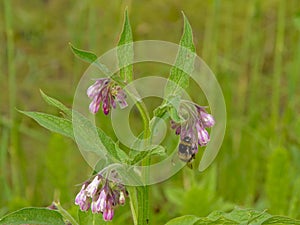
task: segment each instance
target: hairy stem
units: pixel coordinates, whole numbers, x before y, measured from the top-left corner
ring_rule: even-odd
[[[138,203],[138,224],[140,225],[148,224],[149,222],[149,186],[147,185],[146,184],[149,177],[149,169],[148,167],[150,163],[150,157],[148,157],[142,161],[142,166],[146,169],[142,172],[144,172],[145,180],[145,185],[140,187],[137,187]],[[141,115],[143,121],[144,127],[144,140],[148,140],[151,134],[149,125],[150,119],[147,111],[146,108],[143,103],[137,101],[136,105]],[[145,142],[146,146],[148,142]]]

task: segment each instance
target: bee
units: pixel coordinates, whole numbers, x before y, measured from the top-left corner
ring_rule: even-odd
[[[191,138],[188,136],[186,136],[180,143],[178,147],[178,157],[183,161],[187,163],[187,164],[192,162],[195,157],[195,153],[194,153],[191,141]]]

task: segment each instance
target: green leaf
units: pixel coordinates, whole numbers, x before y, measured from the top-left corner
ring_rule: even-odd
[[[291,224],[295,225],[300,224],[300,220],[297,220],[283,216],[274,216],[270,218],[263,222],[262,224]]]
[[[142,151],[138,151],[132,150],[131,149],[129,157],[132,159],[130,161],[132,165],[136,164],[141,161],[147,157],[154,155],[163,156],[167,155],[166,154],[166,152],[165,148],[159,145],[159,146],[151,148],[148,150]]]
[[[179,217],[171,220],[166,225],[174,225],[178,224],[187,225],[193,224],[200,225],[220,224],[224,225],[225,224],[235,225],[248,224],[255,225],[278,224],[292,224],[296,225],[300,224],[300,220],[292,219],[287,217],[281,216],[273,216],[269,214],[265,211],[259,211],[251,209],[241,209],[237,208],[228,213],[220,211],[215,211],[210,214],[206,217],[186,216]]]
[[[183,119],[182,119],[178,113],[179,109],[180,101],[181,101],[180,96],[176,95],[178,96],[170,96],[168,99],[169,104],[168,111],[170,117],[173,121],[177,123],[181,123]]]
[[[196,223],[199,219],[200,218],[192,215],[185,215],[187,216],[183,216],[175,218],[166,223],[166,225],[192,225]]]
[[[85,117],[79,113],[74,111],[73,114],[73,123],[76,124],[76,140],[78,145],[83,146],[87,149],[94,152],[99,153],[99,149],[102,148],[103,150],[102,144],[107,150],[106,154],[109,158],[109,161],[114,162],[126,162],[130,159],[123,150],[119,148],[119,146],[101,129],[97,127],[89,120]],[[101,142],[98,141],[98,137],[100,138]]]
[[[175,96],[170,96],[165,100],[163,104],[154,110],[154,115],[157,117],[165,119],[168,117],[170,117],[173,121],[177,123],[181,123],[182,121],[182,119],[178,113],[180,103],[181,99],[179,95]],[[151,123],[155,124],[155,120]]]
[[[143,135],[144,137],[144,132],[141,132],[138,136],[138,137],[131,147],[132,150],[129,152],[130,164],[133,165],[137,164],[138,163],[142,160],[149,156],[154,155],[164,156],[166,155],[166,151],[165,148],[159,145],[157,146],[155,145],[151,146],[151,145],[146,148],[144,146],[144,142]],[[144,151],[134,150],[136,149],[141,149]]]
[[[42,96],[42,97],[45,101],[46,102],[50,105],[55,107],[61,110],[65,113],[68,118],[71,118],[72,116],[72,111],[59,101],[51,97],[46,95],[41,89],[40,92]]]
[[[127,81],[131,81],[133,76],[133,64],[132,66],[134,52],[133,54],[133,42],[131,26],[130,26],[128,14],[127,9],[126,10],[124,16],[124,20],[123,29],[120,36],[120,40],[119,41],[117,50],[119,63],[120,71],[120,76],[125,82]]]
[[[24,208],[9,214],[0,219],[0,224],[7,225],[31,224],[52,225],[65,225],[65,224],[61,215],[57,211],[51,210],[44,208],[36,208],[32,207],[30,208]]]
[[[166,97],[181,95],[181,88],[186,89],[189,85],[189,77],[192,72],[194,68],[194,60],[196,55],[195,53],[195,49],[193,41],[193,37],[191,25],[189,24],[188,20],[183,13],[184,23],[184,28],[182,37],[180,41],[180,47],[178,51],[175,63],[171,69],[169,78],[170,82],[167,83],[166,88]]]
[[[87,63],[92,63],[97,60],[97,56],[93,53],[88,51],[82,50],[75,47],[70,43],[69,44],[74,54],[78,57],[84,61],[89,62]]]
[[[71,138],[74,139],[72,125],[71,121],[67,119],[63,118],[62,118],[48,114],[39,112],[31,112],[19,111],[22,113],[33,119],[39,124],[49,130],[53,132],[55,132]]]
[[[53,132],[55,132],[74,139],[73,124],[74,120],[76,124],[76,140],[81,146],[85,146],[88,150],[99,154],[99,150],[101,146],[97,140],[100,139],[104,147],[108,150],[107,153],[110,162],[121,162],[125,163],[129,162],[129,158],[125,152],[102,130],[92,124],[90,120],[89,120],[79,113],[73,112],[74,119],[73,121],[69,120],[72,115],[72,111],[60,102],[57,100],[48,96],[41,91],[42,96],[47,103],[60,109],[67,114],[69,119],[67,119],[40,112],[31,112],[19,111],[22,113],[30,117],[40,124],[40,125]]]
[[[102,63],[96,61],[98,57],[93,53],[88,51],[83,50],[76,48],[70,43],[69,44],[74,54],[79,58],[84,61],[89,63],[93,63],[95,65],[107,76],[108,76],[112,75],[109,69],[103,64],[100,64]]]

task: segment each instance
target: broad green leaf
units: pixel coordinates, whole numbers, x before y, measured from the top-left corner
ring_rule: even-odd
[[[126,82],[131,81],[133,76],[133,64],[132,66],[133,58],[133,43],[132,32],[130,24],[127,10],[126,9],[124,16],[124,20],[123,29],[121,33],[120,38],[118,45],[117,51],[119,63],[120,71],[120,77]]]
[[[79,113],[73,111],[73,121],[76,125],[76,135],[77,139],[76,140],[79,145],[84,147],[89,150],[94,152],[99,153],[99,150],[103,145],[107,151],[106,154],[111,162],[127,162],[129,159],[125,152],[119,148],[119,147],[103,130],[96,126],[89,120],[85,117]],[[98,141],[98,137],[102,141],[100,142]]]
[[[93,214],[90,210],[86,212],[82,212],[79,208],[78,211],[78,216],[79,224],[82,225],[102,225],[107,224],[103,219],[102,214]]]
[[[102,143],[108,151],[107,150],[107,155],[110,161],[115,162],[127,162],[129,159],[125,152],[119,148],[116,144],[110,137],[106,135],[104,131],[99,128],[94,126],[90,121],[78,113],[76,113],[76,118],[77,128],[77,137],[76,141],[80,144],[85,146],[87,150],[99,153],[100,146],[98,144],[99,142],[95,141],[99,137]],[[22,113],[30,117],[40,124],[40,125],[53,132],[55,132],[74,139],[73,129],[72,125],[72,121],[62,118],[48,114],[39,112],[29,112],[19,111]]]
[[[63,118],[62,118],[48,114],[39,112],[31,112],[19,111],[22,113],[33,119],[39,124],[49,130],[53,132],[55,132],[71,138],[74,139],[72,125],[71,121],[67,119]]]
[[[264,211],[256,211],[252,209],[239,209],[237,208],[228,213],[227,213],[220,211],[215,211],[210,214],[207,218],[211,220],[212,221],[220,221],[220,220],[224,221],[231,222],[234,224],[246,224],[250,222],[254,222],[255,220],[255,224],[261,224],[265,219],[270,217],[271,216]]]
[[[184,28],[182,37],[180,41],[180,47],[178,51],[175,63],[171,69],[169,79],[172,82],[168,82],[166,86],[166,92],[165,94],[167,97],[172,96],[176,96],[181,94],[181,88],[186,89],[189,85],[189,77],[192,72],[194,68],[195,50],[193,39],[192,29],[185,15],[183,13],[184,23]]]
[[[46,95],[41,89],[40,92],[42,96],[42,97],[48,104],[57,108],[61,110],[66,114],[67,118],[71,118],[72,116],[72,111],[59,101],[51,97]]]
[[[282,216],[273,216],[265,211],[259,211],[251,209],[241,209],[237,208],[232,211],[228,213],[217,211],[214,212],[210,214],[207,218],[208,218],[213,221],[217,221],[221,220],[229,222],[231,221],[233,225],[234,224],[249,224],[253,225],[272,224],[300,224],[300,221],[286,217]]]
[[[166,225],[192,225],[196,223],[200,218],[192,215],[185,215],[187,216],[183,216],[175,218],[167,222]]]
[[[166,224],[173,225],[178,224],[187,225],[192,224],[199,225],[228,224],[235,225],[239,225],[243,224],[244,225],[248,224],[253,225],[280,224],[292,224],[296,225],[300,224],[300,220],[298,220],[282,216],[273,216],[269,214],[265,211],[259,211],[251,209],[239,209],[237,208],[228,213],[220,211],[215,211],[210,214],[206,217],[184,216],[173,219]]]
[[[161,118],[166,116],[166,114],[170,116],[175,122],[181,122],[181,119],[177,112],[178,112],[178,108],[181,98],[182,90],[188,88],[190,75],[193,71],[194,67],[194,61],[196,56],[195,51],[195,47],[193,41],[193,35],[191,26],[188,21],[185,15],[183,13],[184,23],[184,27],[183,34],[180,41],[178,51],[175,62],[170,71],[169,80],[167,83],[165,90],[165,100],[160,107],[159,107],[154,111],[154,115]]]
[[[32,224],[49,225],[65,225],[61,213],[60,215],[57,211],[44,208],[36,208],[32,207],[30,208],[24,208],[9,214],[0,219],[0,224],[7,225]]]

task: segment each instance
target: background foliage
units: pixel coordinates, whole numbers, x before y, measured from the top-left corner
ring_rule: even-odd
[[[201,1],[192,0],[184,2],[179,0],[153,1],[109,1],[95,0],[89,1],[29,0],[25,2],[18,0],[6,1],[0,3],[0,87],[2,91],[0,97],[1,112],[0,123],[0,217],[8,212],[27,206],[49,206],[54,198],[54,192],[60,193],[60,201],[65,208],[72,209],[75,216],[77,208],[73,205],[75,193],[80,189],[75,185],[87,179],[91,171],[80,154],[76,146],[71,140],[49,132],[40,127],[32,120],[17,112],[15,108],[32,111],[45,111],[59,115],[59,112],[45,104],[40,97],[39,88],[70,106],[77,83],[88,65],[75,58],[69,48],[68,41],[83,49],[90,49],[99,55],[116,46],[121,28],[124,8],[128,5],[134,40],[157,39],[178,43],[181,35],[182,23],[181,9],[185,12],[193,28],[196,51],[207,63],[215,73],[223,90],[227,106],[228,122],[225,139],[219,155],[211,167],[203,173],[186,168],[167,181],[151,188],[152,224],[162,224],[174,217],[189,213],[198,216],[206,216],[214,210],[230,210],[237,206],[245,208],[268,209],[268,213],[284,215],[300,219],[300,142],[298,137],[300,133],[300,119],[299,115],[300,101],[299,77],[300,65],[300,5],[298,0],[234,1],[211,0]],[[169,67],[150,64],[134,66],[135,77],[157,74],[167,75]],[[115,225],[130,220],[129,204],[116,210]],[[191,95],[196,102],[205,103],[200,92],[191,90]],[[114,135],[107,119],[100,114],[98,120],[107,121],[102,127],[107,131]],[[146,102],[151,110],[160,103],[156,99],[150,99]],[[139,131],[143,125],[136,122],[133,130]],[[4,2],[11,4],[11,10],[6,8]],[[138,112],[132,111],[133,118],[138,117]]]

